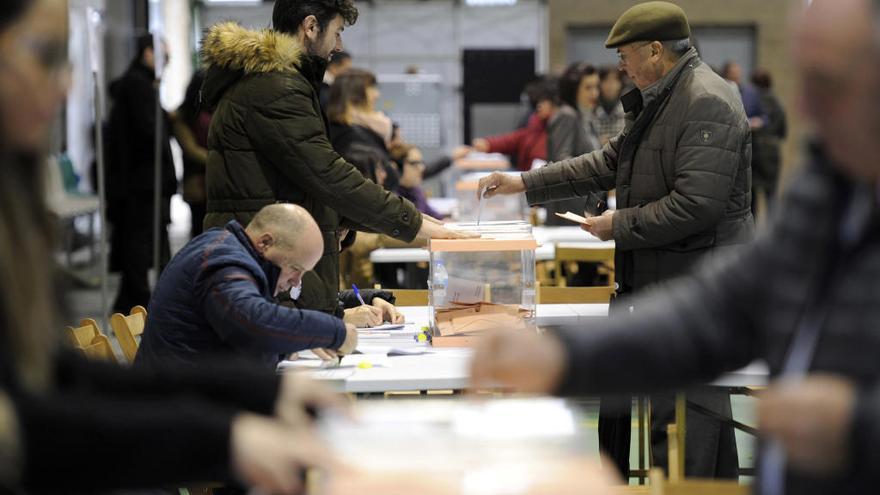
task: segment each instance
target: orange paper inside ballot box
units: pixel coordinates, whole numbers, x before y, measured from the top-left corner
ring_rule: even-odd
[[[464,305],[460,308],[444,309],[438,310],[435,317],[437,327],[441,337],[457,335],[472,335],[499,328],[514,329],[524,327],[523,319],[529,312],[516,305],[505,305],[482,302],[476,304]]]
[[[474,239],[431,239],[429,243],[429,252],[471,252],[494,251],[515,251],[532,250],[537,249],[538,243],[533,239],[495,239],[486,237]]]

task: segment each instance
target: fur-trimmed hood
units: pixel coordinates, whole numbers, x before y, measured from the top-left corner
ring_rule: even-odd
[[[208,67],[219,67],[240,71],[246,74],[257,73],[296,71],[304,53],[300,44],[293,36],[266,29],[258,31],[249,30],[234,22],[223,22],[209,28],[203,41],[202,58]]]
[[[201,100],[202,108],[212,111],[229,88],[246,76],[272,76],[302,78],[317,91],[326,69],[327,61],[315,56],[309,56],[297,39],[293,36],[268,29],[256,31],[247,29],[234,22],[223,22],[210,27],[203,41],[202,57],[206,67],[205,81],[202,87]]]

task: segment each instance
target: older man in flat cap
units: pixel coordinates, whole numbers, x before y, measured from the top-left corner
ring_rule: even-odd
[[[624,12],[613,27],[605,45],[618,51],[619,69],[627,73],[637,88],[621,97],[627,116],[625,129],[599,150],[514,177],[496,173],[480,181],[480,189],[489,196],[524,192],[532,205],[617,189],[617,209],[587,219],[585,230],[604,240],[615,240],[617,293],[611,308],[612,317],[621,313],[638,313],[641,308],[629,296],[650,286],[688,273],[699,259],[749,241],[755,226],[750,210],[751,136],[740,96],[702,61],[690,43],[690,29],[685,13],[677,6],[667,2],[646,2]],[[689,411],[686,474],[693,477],[736,477],[738,468],[733,428],[714,419]],[[604,398],[600,420],[600,443],[625,475],[629,470],[630,398]],[[654,460],[661,465],[666,463],[665,425],[673,420],[672,396],[652,396]],[[725,392],[706,388],[689,395],[689,399],[725,417],[730,415],[730,400]]]

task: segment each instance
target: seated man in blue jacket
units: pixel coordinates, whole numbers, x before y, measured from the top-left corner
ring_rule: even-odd
[[[168,360],[191,365],[209,355],[225,354],[255,358],[273,367],[284,355],[312,348],[322,357],[351,353],[357,345],[357,333],[354,326],[326,313],[286,307],[276,303],[275,297],[280,293],[299,289],[303,273],[313,268],[323,253],[323,240],[318,226],[305,209],[292,204],[274,204],[262,208],[245,229],[237,221],[231,221],[223,228],[214,228],[194,238],[173,258],[160,277],[149,305],[147,322],[135,363],[140,366]]]

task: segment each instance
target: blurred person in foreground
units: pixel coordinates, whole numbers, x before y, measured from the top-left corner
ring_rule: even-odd
[[[877,288],[880,275],[880,106],[867,104],[880,92],[880,3],[876,0],[816,0],[805,10],[792,31],[793,56],[802,88],[802,110],[815,130],[807,164],[797,171],[772,216],[772,225],[753,242],[724,259],[712,260],[691,277],[678,279],[641,296],[637,313],[586,329],[572,328],[546,336],[500,333],[484,340],[473,361],[474,384],[499,383],[534,392],[566,394],[669,390],[707,382],[724,372],[738,369],[759,358],[768,362],[772,381],[758,405],[760,435],[756,492],[763,495],[800,494],[862,494],[875,492],[880,480],[880,458],[876,446],[880,440],[880,292]],[[767,445],[771,441],[782,448],[783,458]]]
[[[334,463],[310,430],[305,409],[336,404],[334,396],[296,375],[282,376],[234,363],[208,363],[194,371],[162,366],[148,373],[84,359],[81,353],[61,347],[64,308],[52,269],[53,228],[45,210],[42,182],[49,132],[64,102],[71,75],[68,60],[68,3],[64,0],[6,0],[0,4],[0,152],[0,316],[0,490],[4,493],[86,493],[125,488],[152,488],[202,482],[240,481],[272,493],[294,494],[301,489],[300,468],[307,466],[328,466]],[[100,454],[101,474],[95,475],[95,453]]]
[[[738,94],[704,63],[690,43],[690,29],[685,12],[670,2],[643,2],[622,13],[609,34],[605,47],[617,49],[621,68],[637,87],[621,97],[627,113],[627,127],[599,150],[513,177],[495,173],[481,180],[479,189],[488,195],[525,193],[530,205],[574,197],[586,199],[592,194],[616,189],[617,209],[602,213],[587,211],[585,230],[602,240],[614,240],[616,293],[609,310],[612,318],[642,311],[642,301],[632,297],[651,286],[689,273],[701,258],[720,255],[752,239],[754,224],[750,209],[750,178],[751,144],[748,123]],[[733,427],[690,410],[685,472],[692,477],[737,477],[738,465]],[[626,395],[618,397],[603,397],[600,408],[599,431],[600,444],[625,476],[629,471],[632,399]],[[672,394],[652,395],[652,456],[657,467],[666,465],[666,424],[675,416]],[[729,415],[731,408],[728,392],[706,387],[691,394],[692,401],[721,415]]]

